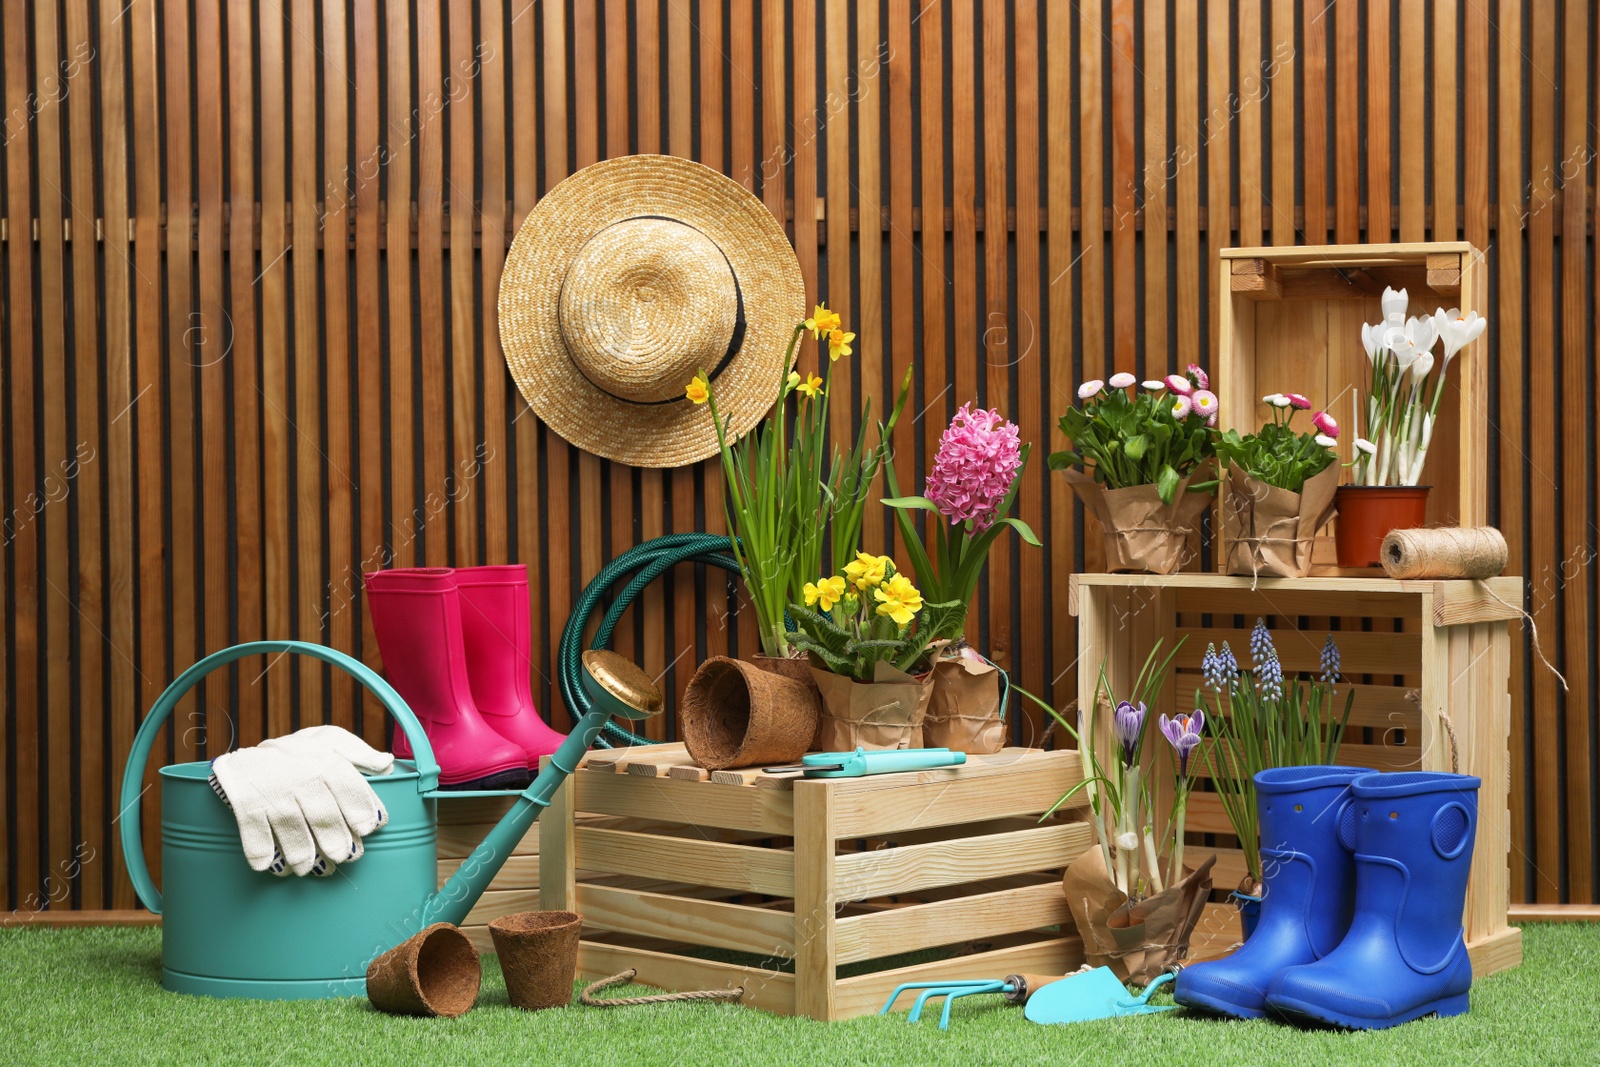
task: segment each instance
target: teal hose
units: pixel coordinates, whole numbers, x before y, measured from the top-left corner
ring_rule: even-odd
[[[557,679],[561,698],[575,720],[590,710],[592,702],[581,685],[582,635],[587,622],[608,592],[628,575],[628,580],[606,612],[589,647],[606,648],[622,615],[649,583],[680,562],[697,562],[719,566],[732,573],[738,573],[737,563],[730,553],[731,544],[728,536],[696,533],[666,535],[641,544],[609,562],[581,593],[564,627],[557,654]],[[606,747],[640,745],[655,743],[609,721],[598,742]]]

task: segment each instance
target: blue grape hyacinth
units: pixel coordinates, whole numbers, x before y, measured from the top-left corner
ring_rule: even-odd
[[[1275,646],[1270,632],[1266,626],[1263,618],[1258,617],[1257,622],[1250,635],[1250,647],[1253,665],[1258,670],[1269,657],[1276,658]]]
[[[1319,677],[1323,683],[1332,686],[1338,681],[1341,673],[1341,659],[1340,652],[1330,633],[1321,651],[1320,658],[1321,672]]]
[[[1282,666],[1275,649],[1268,645],[1266,659],[1255,667],[1255,682],[1258,693],[1265,699],[1278,700],[1282,698],[1284,674]]]

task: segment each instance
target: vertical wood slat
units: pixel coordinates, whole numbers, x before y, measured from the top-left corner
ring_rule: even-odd
[[[1587,524],[1596,489],[1583,434],[1598,408],[1588,375],[1590,47],[1598,29],[1585,6],[1445,5],[1387,0],[1188,6],[1136,2],[889,7],[780,0],[681,5],[575,7],[439,0],[412,14],[372,3],[133,5],[12,5],[4,47],[7,389],[6,686],[19,714],[4,756],[9,900],[127,906],[134,898],[116,863],[111,788],[138,718],[172,674],[215,645],[269,635],[324,640],[381,664],[361,602],[359,571],[400,561],[529,563],[541,695],[573,590],[611,553],[667,529],[721,528],[716,470],[636,471],[576,456],[509,389],[496,334],[498,268],[522,215],[575,164],[635,150],[693,155],[751,185],[790,228],[815,294],[826,232],[828,289],[857,330],[861,392],[838,385],[835,428],[849,426],[862,393],[886,403],[902,367],[917,363],[924,422],[900,438],[901,481],[916,484],[952,403],[984,396],[1022,424],[1039,449],[1020,506],[1049,539],[1048,552],[997,553],[979,626],[999,652],[1012,611],[1052,622],[1016,633],[1019,683],[1070,685],[1072,620],[1063,613],[1077,508],[1042,468],[1047,429],[1079,380],[1122,368],[1110,356],[1188,363],[1216,309],[1210,249],[1241,243],[1463,236],[1488,253],[1497,297],[1481,358],[1494,360],[1495,512],[1573,690],[1514,660],[1516,785],[1512,799],[1517,889],[1545,900],[1595,898],[1593,735]],[[173,749],[181,759],[240,743],[328,717],[382,739],[382,719],[319,669],[256,663],[214,677],[180,713]],[[725,576],[681,574],[652,591],[626,639],[652,672],[729,647]],[[76,842],[104,851],[110,867],[61,878]],[[1554,419],[1525,419],[1523,395],[1562,394]],[[889,548],[884,513],[873,508],[864,536]],[[1433,56],[1425,68],[1406,60],[1420,26]],[[49,481],[84,448],[63,498]],[[481,448],[498,456],[467,477],[459,464]],[[1493,94],[1499,151],[1481,149]],[[742,653],[756,635],[740,612]]]

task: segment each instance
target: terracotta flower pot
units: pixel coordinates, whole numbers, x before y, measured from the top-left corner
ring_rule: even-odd
[[[457,927],[437,922],[377,958],[369,965],[366,978],[368,998],[375,1008],[388,1013],[424,1016],[455,1017],[473,1007],[480,986],[481,970],[477,949]]]
[[[1426,503],[1430,486],[1360,486],[1346,485],[1339,487],[1335,497],[1337,516],[1335,535],[1338,566],[1343,567],[1376,567],[1381,565],[1381,544],[1391,530],[1423,527],[1426,521]]]
[[[680,710],[680,732],[688,751],[698,765],[710,770],[796,762],[807,750],[817,730],[819,700],[815,687],[746,662],[715,656],[703,663],[687,686]]]
[[[511,1005],[527,1010],[566,1006],[571,1002],[583,919],[575,913],[564,911],[527,911],[498,918],[490,921],[489,928],[502,968]]]

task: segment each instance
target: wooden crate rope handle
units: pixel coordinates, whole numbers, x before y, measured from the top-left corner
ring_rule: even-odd
[[[637,1006],[674,1002],[709,1001],[736,1001],[742,998],[744,991],[743,985],[730,989],[689,991],[623,998],[601,998],[594,995],[606,989],[630,982],[637,974],[636,969],[629,969],[586,986],[579,995],[580,1003],[587,1007],[614,1007]]]

